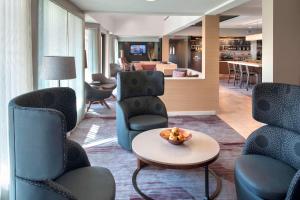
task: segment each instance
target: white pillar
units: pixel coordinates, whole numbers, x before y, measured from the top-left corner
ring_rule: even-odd
[[[256,60],[257,58],[257,41],[251,41],[251,58],[252,60]]]

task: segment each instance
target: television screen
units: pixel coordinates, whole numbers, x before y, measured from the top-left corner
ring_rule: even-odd
[[[146,54],[146,45],[131,45],[130,48],[130,53],[135,55],[139,55]]]

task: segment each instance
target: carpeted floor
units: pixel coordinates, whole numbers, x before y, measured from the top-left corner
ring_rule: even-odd
[[[133,172],[136,167],[136,158],[132,153],[122,149],[117,143],[115,123],[115,116],[100,117],[102,116],[89,113],[84,120],[80,123],[75,131],[71,134],[70,138],[82,144],[88,155],[92,165],[107,167],[113,174],[116,181],[116,200],[123,200],[127,199],[134,200],[138,200],[142,199],[134,190],[131,180]],[[196,130],[206,133],[214,138],[220,143],[221,151],[219,159],[210,166],[222,179],[222,190],[217,199],[224,200],[231,200],[236,199],[233,175],[234,161],[240,155],[244,140],[241,136],[220,119],[215,116],[182,116],[180,117],[169,117],[169,124],[170,128],[174,126]],[[141,189],[148,195],[154,199],[159,200],[180,200],[203,199],[204,195],[204,174],[202,169],[186,170],[173,170],[161,169],[153,167],[147,167],[140,172],[138,179],[138,183]],[[211,176],[210,183],[211,192],[215,186],[215,182]]]

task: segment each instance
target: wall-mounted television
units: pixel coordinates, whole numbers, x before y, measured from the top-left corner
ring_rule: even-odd
[[[130,45],[130,54],[135,55],[141,55],[146,54],[146,45]]]

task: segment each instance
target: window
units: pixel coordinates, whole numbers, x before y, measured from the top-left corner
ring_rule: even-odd
[[[0,20],[0,69],[1,67],[0,79],[0,136],[0,199],[8,199],[9,175],[8,135],[8,104],[11,99],[18,95],[31,91],[33,88],[32,66],[31,31],[31,5],[30,1],[18,0],[0,0],[0,11],[1,15]]]
[[[39,51],[39,64],[40,62],[39,71],[40,77],[42,69],[43,59],[44,56],[74,56],[76,65],[76,79],[70,80],[65,80],[61,81],[61,85],[67,87],[71,87],[76,91],[78,119],[80,119],[84,111],[84,79],[83,56],[84,23],[82,19],[76,16],[59,6],[49,0],[43,0],[42,8],[43,12],[39,14],[42,19],[43,24],[39,34],[41,39],[40,42],[41,45]],[[54,87],[58,86],[58,81],[54,81],[44,80],[41,78],[39,78],[39,82],[38,88]]]
[[[97,29],[86,29],[85,32],[85,46],[87,61],[87,67],[85,71],[85,80],[88,82],[92,81],[91,80],[91,74],[98,73],[99,71],[99,45],[98,34]]]

